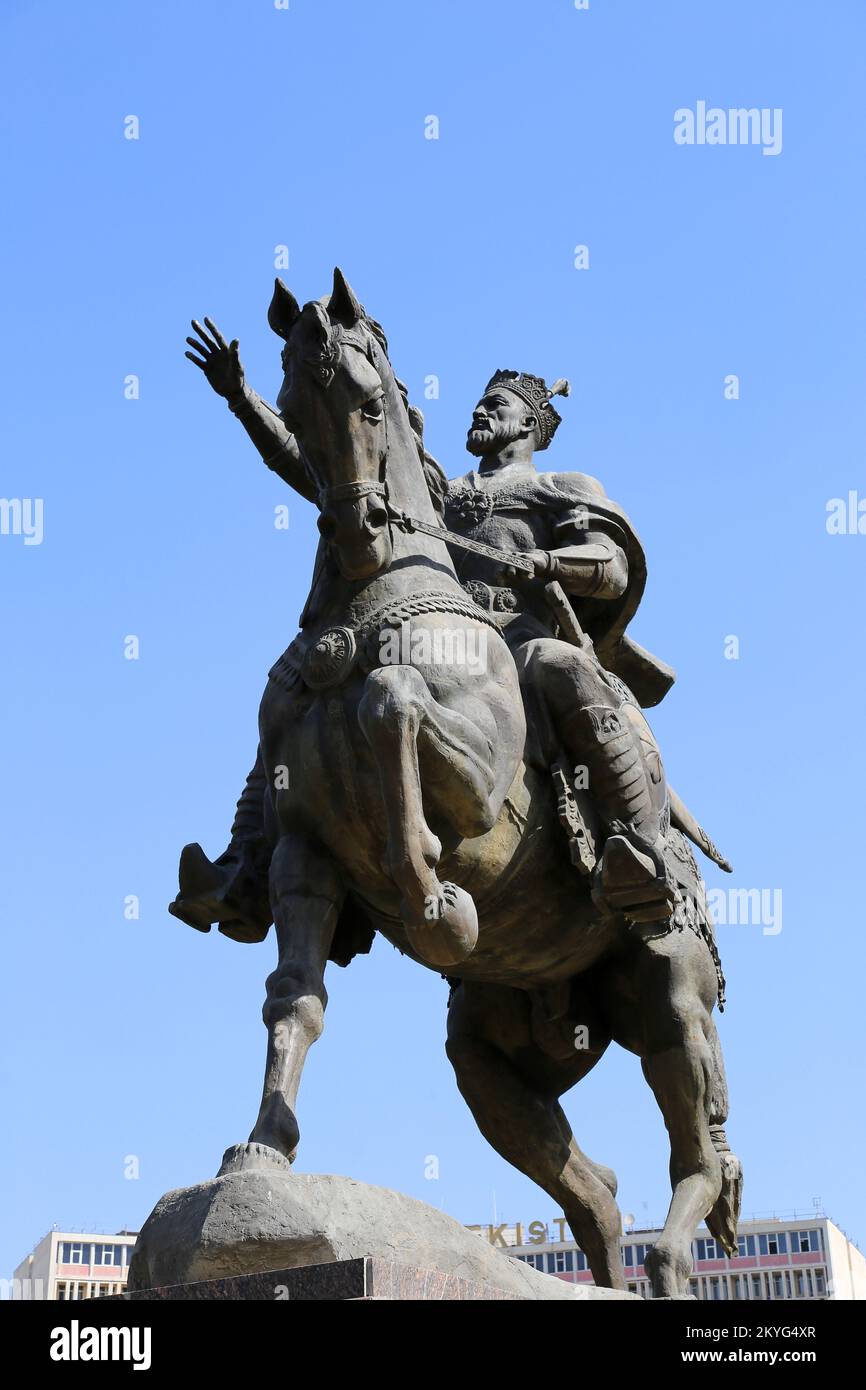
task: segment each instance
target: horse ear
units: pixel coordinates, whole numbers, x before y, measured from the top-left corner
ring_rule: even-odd
[[[335,267],[332,292],[328,304],[328,312],[331,319],[339,323],[346,328],[353,328],[364,315],[363,308],[343,275],[339,267]]]
[[[301,312],[298,302],[279,277],[277,278],[272,299],[268,311],[268,323],[272,330],[287,341],[295,323]]]

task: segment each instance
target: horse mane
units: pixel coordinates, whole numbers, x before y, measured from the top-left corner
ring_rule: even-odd
[[[448,486],[448,480],[441,466],[425,447],[423,438],[424,418],[422,411],[410,402],[407,385],[397,377],[390,360],[387,339],[382,326],[356,302],[355,309],[360,312],[356,321],[377,343],[389,364],[403,404],[433,507],[439,517],[444,517],[444,501]],[[313,301],[304,308],[302,319],[310,312],[315,320],[310,323],[312,340],[317,350],[302,358],[325,375],[340,341],[353,336],[355,329],[347,330],[339,319],[332,319],[325,301]],[[288,345],[283,351],[283,363],[285,367],[289,350]]]
[[[444,517],[444,506],[448,483],[446,475],[442,467],[426,448],[423,441],[424,417],[422,410],[410,402],[407,385],[395,375],[395,381],[401,396],[433,506],[439,517]],[[364,311],[363,322],[377,341],[390,365],[390,360],[386,335],[380,324]]]

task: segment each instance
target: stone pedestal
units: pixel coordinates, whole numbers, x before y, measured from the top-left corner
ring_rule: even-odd
[[[372,1257],[367,1257],[239,1276],[130,1292],[117,1296],[128,1301],[199,1301],[222,1300],[290,1301],[477,1300],[521,1300],[521,1294],[506,1291],[495,1285]]]
[[[164,1195],[144,1225],[133,1253],[125,1297],[169,1299],[331,1299],[396,1298],[561,1300],[634,1299],[634,1295],[567,1283],[518,1261],[438,1210],[405,1195],[338,1176],[296,1173],[282,1157],[259,1146],[243,1145],[228,1151],[217,1178]]]

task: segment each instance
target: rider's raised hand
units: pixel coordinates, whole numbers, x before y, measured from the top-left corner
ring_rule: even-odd
[[[214,391],[221,396],[229,398],[242,392],[244,384],[244,372],[239,357],[237,340],[228,343],[214,323],[206,317],[204,321],[207,331],[196,320],[192,320],[192,325],[197,337],[187,337],[186,341],[195,352],[186,351],[185,356],[202,370]]]

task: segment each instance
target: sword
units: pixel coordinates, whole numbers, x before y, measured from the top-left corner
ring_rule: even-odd
[[[535,565],[520,553],[504,550],[479,541],[475,541],[440,526],[414,519],[403,513],[392,510],[391,521],[406,532],[418,531],[470,552],[482,555],[519,571],[529,576],[535,576]]]

